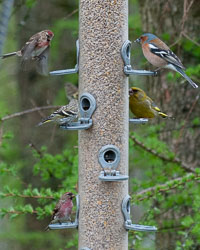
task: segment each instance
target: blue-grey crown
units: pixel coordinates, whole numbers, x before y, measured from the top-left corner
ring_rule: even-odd
[[[141,36],[147,36],[148,38],[145,42],[145,43],[148,42],[148,43],[152,40],[157,38],[158,37],[153,34],[149,33],[145,33]]]

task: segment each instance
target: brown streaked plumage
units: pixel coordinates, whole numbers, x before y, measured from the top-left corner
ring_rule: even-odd
[[[72,122],[77,119],[78,115],[79,108],[78,104],[78,100],[76,99],[71,99],[71,100],[68,105],[63,106],[54,112],[49,116],[41,121],[38,125],[39,126],[40,126],[46,123],[54,121],[55,122],[59,124],[59,125],[66,124],[66,125],[71,123]]]
[[[31,61],[35,61],[36,63],[36,68],[39,73],[42,74],[46,75],[48,72],[48,58],[50,43],[54,36],[53,32],[49,30],[44,30],[42,31],[37,33],[32,36],[26,43],[21,50],[14,52],[2,55],[1,58],[4,59],[13,56],[17,56],[21,57],[21,63],[23,68],[25,68],[26,64]]]

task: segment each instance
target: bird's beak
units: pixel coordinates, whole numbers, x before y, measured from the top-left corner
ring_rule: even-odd
[[[140,43],[141,42],[141,38],[139,38],[134,41],[135,42]]]
[[[73,198],[76,196],[73,194],[70,196]]]
[[[133,93],[133,91],[130,87],[129,91],[129,95],[132,95]]]

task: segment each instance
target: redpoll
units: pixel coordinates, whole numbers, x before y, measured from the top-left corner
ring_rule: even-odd
[[[72,199],[76,196],[74,194],[70,192],[67,192],[63,194],[53,211],[52,218],[50,224],[58,223],[61,224],[64,222],[71,221],[71,220],[70,216],[72,211],[73,205]],[[47,226],[45,230],[49,229],[48,228],[48,226]]]
[[[36,68],[38,72],[39,73],[44,75],[48,74],[48,58],[50,43],[52,39],[54,36],[53,32],[49,30],[44,30],[32,36],[22,49],[16,52],[9,53],[1,56],[2,59],[12,56],[17,56],[22,57],[21,63],[23,67],[25,67],[27,62],[31,61],[32,60],[36,62]]]
[[[39,126],[43,125],[45,123],[53,121],[59,124],[59,125],[66,124],[66,125],[69,124],[75,120],[78,116],[78,100],[74,99],[72,99],[69,103],[68,105],[63,106],[49,116],[37,125]]]

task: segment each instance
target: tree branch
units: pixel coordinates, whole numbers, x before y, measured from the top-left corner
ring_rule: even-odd
[[[2,121],[8,120],[19,116],[24,116],[22,115],[28,114],[34,112],[41,111],[39,110],[53,109],[57,109],[61,107],[62,106],[56,106],[50,105],[52,106],[48,106],[38,107],[34,108],[19,112],[9,115],[5,116],[4,117],[0,119]]]
[[[175,146],[175,152],[179,151],[178,150],[178,147],[180,143],[180,141],[183,135],[184,130],[189,119],[190,115],[198,102],[199,98],[199,95],[197,95],[196,98],[195,98],[193,103],[188,113],[187,114],[181,129],[180,128],[180,133]]]
[[[78,7],[77,9],[74,10],[65,17],[62,19],[66,20],[67,19],[79,11]]]
[[[134,195],[134,199],[138,201],[142,201],[149,198],[154,196],[155,194],[159,193],[163,193],[176,188],[181,185],[183,185],[188,182],[195,180],[200,180],[200,175],[188,174],[188,175],[183,177],[179,177],[168,182],[168,183],[156,185],[156,186],[145,189],[139,192]]]
[[[200,47],[200,43],[197,42],[191,38],[183,31],[182,34],[183,36],[192,42],[196,45]]]
[[[19,194],[9,193],[5,193],[7,194],[2,194],[2,196],[7,197],[13,197],[28,198],[43,199],[54,199],[54,197],[52,196],[48,196],[34,195],[27,195]]]
[[[148,152],[159,158],[164,161],[173,163],[178,164],[187,172],[195,173],[195,171],[189,167],[186,163],[182,162],[179,158],[176,157],[172,159],[160,154],[153,149],[149,148],[146,146],[141,142],[136,139],[135,136],[131,135],[133,136],[129,137],[133,140],[135,144],[136,144],[143,149]]]
[[[174,230],[188,230],[188,228],[183,226],[184,225],[175,225],[177,226],[167,227],[163,227],[159,228],[159,232],[163,231]]]
[[[11,211],[6,211],[6,214],[16,214],[21,215],[19,214],[24,214],[27,212],[21,211],[13,210]],[[34,211],[31,212],[31,214],[38,214],[38,212],[34,210]],[[30,212],[29,211],[29,213],[30,213]]]

